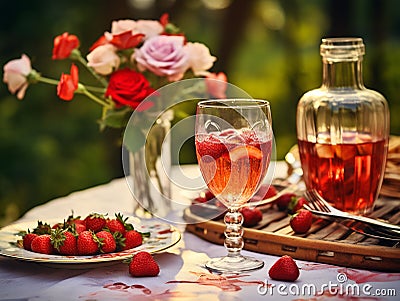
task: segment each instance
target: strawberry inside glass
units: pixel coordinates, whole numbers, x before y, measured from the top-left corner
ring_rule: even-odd
[[[254,193],[265,176],[270,161],[271,147],[271,141],[264,132],[257,135],[255,131],[248,129],[234,130],[236,129],[229,129],[221,132],[214,132],[207,134],[200,134],[196,136],[196,152],[198,161],[203,177],[212,193],[228,207],[239,207],[246,203]]]

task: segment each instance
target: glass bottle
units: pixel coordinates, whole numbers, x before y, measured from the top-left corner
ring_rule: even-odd
[[[380,93],[366,88],[363,83],[362,72],[362,60],[365,53],[365,47],[361,38],[327,38],[322,40],[320,50],[323,66],[322,83],[321,87],[305,93],[298,103],[296,121],[298,143],[300,156],[305,182],[307,189],[316,189],[321,195],[338,209],[358,214],[367,214],[372,211],[374,203],[377,198],[382,184],[387,153],[390,128],[388,103]]]

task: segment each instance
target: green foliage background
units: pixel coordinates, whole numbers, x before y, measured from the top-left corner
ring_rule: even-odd
[[[364,64],[364,80],[367,87],[380,91],[388,99],[391,111],[391,134],[400,134],[400,102],[398,96],[400,84],[400,2],[393,0],[323,0],[214,0],[167,0],[101,0],[39,1],[17,0],[0,2],[0,64],[4,65],[9,60],[19,58],[23,52],[31,58],[33,67],[44,74],[58,79],[62,72],[69,72],[70,61],[51,61],[53,37],[67,31],[80,37],[82,54],[86,54],[90,46],[105,31],[110,31],[112,20],[128,18],[133,19],[158,19],[164,11],[170,13],[170,19],[184,31],[190,41],[200,41],[208,45],[218,60],[213,71],[224,71],[228,76],[229,82],[242,88],[254,97],[267,99],[271,101],[278,159],[282,159],[291,146],[296,143],[295,124],[296,103],[303,93],[320,85],[321,73],[319,46],[322,36],[359,36],[364,38],[367,53]],[[31,208],[52,199],[74,191],[107,182],[116,177],[123,177],[120,144],[121,132],[114,130],[99,131],[96,120],[100,115],[100,108],[83,97],[77,95],[72,102],[65,102],[57,98],[55,87],[41,84],[30,86],[23,101],[18,101],[15,96],[9,94],[6,85],[2,83],[0,90],[0,227],[14,220]],[[196,160],[190,145],[180,152],[181,163],[192,163]],[[80,78],[87,83],[93,79],[81,68]],[[193,114],[192,106],[185,109]],[[225,8],[211,9],[217,5]]]

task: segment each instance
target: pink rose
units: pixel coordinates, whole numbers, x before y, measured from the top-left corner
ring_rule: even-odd
[[[207,89],[210,94],[214,97],[219,98],[219,99],[226,98],[227,82],[227,76],[222,72],[217,73],[208,73],[205,80]]]
[[[199,43],[194,43],[188,42],[185,46],[185,48],[188,53],[188,57],[189,67],[193,70],[194,74],[198,76],[205,75],[205,71],[211,68],[216,58],[210,54],[209,48],[203,44]]]
[[[132,58],[137,62],[140,71],[149,70],[159,76],[167,76],[169,81],[176,81],[181,79],[188,68],[188,56],[185,50],[184,45],[185,38],[181,36],[175,36],[159,35],[151,38],[145,41],[141,48],[135,50]]]
[[[109,44],[104,44],[106,45],[101,45],[97,47],[91,52],[87,56],[88,66],[93,68],[96,72],[102,75],[107,75],[113,72],[113,70],[119,67],[120,62],[120,58],[116,53],[116,49],[113,45]]]
[[[13,94],[17,92],[17,99],[23,99],[27,88],[29,84],[27,80],[27,77],[32,70],[31,65],[31,61],[27,55],[23,54],[20,59],[10,60],[3,68],[4,73],[3,76],[3,82],[7,84],[9,91]]]

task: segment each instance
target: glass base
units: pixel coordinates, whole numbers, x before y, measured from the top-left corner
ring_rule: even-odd
[[[264,262],[255,258],[239,255],[237,256],[227,256],[214,258],[209,261],[205,264],[206,268],[212,271],[223,273],[237,273],[255,270],[262,268],[264,266]]]

